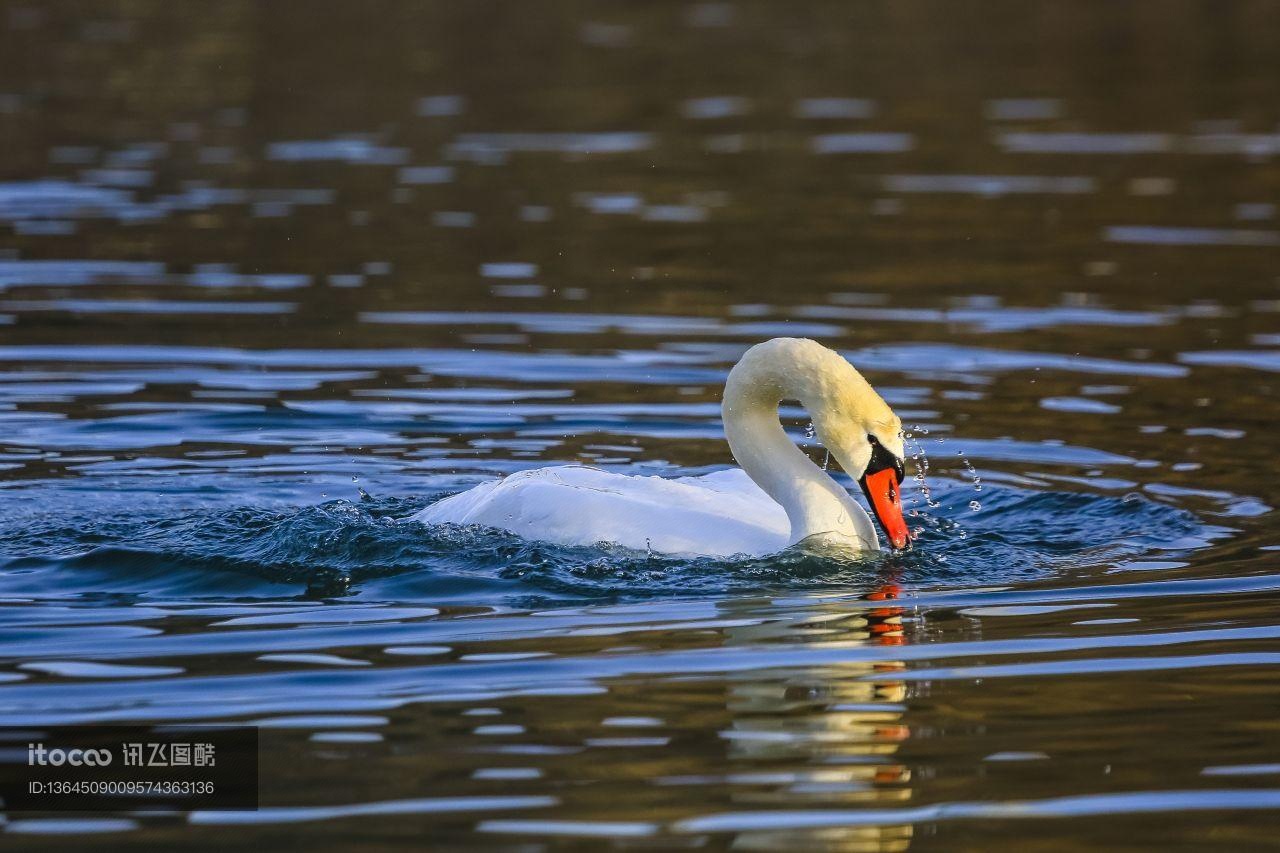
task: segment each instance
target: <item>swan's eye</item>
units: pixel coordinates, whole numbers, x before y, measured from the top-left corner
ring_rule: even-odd
[[[885,448],[875,435],[867,433],[867,441],[871,448],[871,456],[864,476],[876,473],[886,469],[893,469],[899,484],[905,479],[904,464],[895,455]],[[896,500],[897,492],[896,488],[891,497]]]

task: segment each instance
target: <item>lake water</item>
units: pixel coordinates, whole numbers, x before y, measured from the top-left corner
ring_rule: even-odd
[[[260,811],[8,815],[2,827],[27,849],[288,846],[860,850],[1259,848],[1274,841],[1280,797],[1280,543],[1276,391],[1280,378],[1280,17],[1271,3],[833,2],[119,3],[0,5],[0,725],[246,721],[263,727]],[[542,544],[476,529],[428,529],[407,519],[428,502],[514,470],[564,461],[677,477],[732,465],[718,418],[723,377],[748,345],[778,335],[810,336],[848,355],[913,429],[910,525],[920,533],[912,552],[844,563],[798,555],[721,562]],[[803,411],[782,410],[798,442],[807,442]]]

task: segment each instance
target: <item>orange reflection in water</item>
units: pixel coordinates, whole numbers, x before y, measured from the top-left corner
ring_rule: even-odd
[[[894,676],[907,668],[901,660],[858,661],[854,660],[824,666],[769,669],[746,674],[730,686],[727,702],[732,724],[722,734],[728,744],[728,761],[742,768],[728,774],[730,799],[744,809],[760,810],[868,807],[883,808],[901,804],[911,799],[911,769],[893,758],[912,733],[906,719],[907,682]],[[855,604],[848,599],[822,600],[790,618],[728,630],[727,639],[731,644],[800,643],[817,647],[896,646],[908,642],[899,585],[889,578],[859,599],[876,605]],[[793,849],[847,851],[900,851],[909,848],[913,833],[910,824],[823,828],[819,830],[776,829],[739,833],[731,845],[737,849]]]

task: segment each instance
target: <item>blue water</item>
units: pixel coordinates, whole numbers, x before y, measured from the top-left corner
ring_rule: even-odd
[[[411,518],[430,498],[340,499],[301,508],[204,508],[181,511],[149,501],[120,515],[100,506],[89,513],[74,508],[75,495],[42,498],[39,518],[15,512],[0,532],[7,542],[3,593],[54,598],[93,591],[138,597],[235,594],[266,598],[297,593],[376,601],[419,598],[471,604],[541,606],[563,603],[864,586],[882,578],[907,577],[915,585],[960,585],[1050,578],[1072,567],[1095,567],[1138,558],[1185,557],[1229,532],[1188,512],[1135,494],[1118,497],[1030,491],[998,486],[984,490],[982,512],[971,512],[972,489],[957,483],[940,483],[931,491],[936,507],[911,510],[910,521],[919,534],[911,551],[841,559],[795,551],[765,558],[686,558],[636,552],[617,546],[568,547],[528,541],[503,531],[449,525],[427,526]],[[150,486],[171,496],[188,492],[175,484]],[[1007,566],[993,577],[992,565]]]
[[[211,722],[260,726],[259,811],[1,812],[0,831],[28,848],[332,848],[939,850],[1262,849],[1272,844],[1280,786],[1280,642],[1275,407],[1280,317],[1277,283],[1277,20],[1266,5],[894,3],[787,7],[748,0],[627,6],[560,0],[546,4],[235,5],[8,4],[0,15],[0,725]],[[608,546],[560,547],[480,528],[426,527],[411,518],[430,502],[523,468],[573,463],[674,478],[732,466],[718,412],[726,373],[749,345],[779,335],[811,337],[847,356],[909,426],[908,552],[841,558],[795,550],[763,558],[683,559]],[[818,464],[828,463],[800,406],[782,406],[783,426]]]

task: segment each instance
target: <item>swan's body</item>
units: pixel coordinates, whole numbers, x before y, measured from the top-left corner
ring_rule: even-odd
[[[778,338],[751,348],[730,372],[721,408],[726,436],[741,469],[673,479],[618,474],[581,466],[560,466],[520,472],[436,502],[415,517],[422,522],[484,525],[510,531],[529,539],[569,545],[587,545],[608,542],[636,549],[675,554],[764,555],[803,541],[854,551],[879,550],[874,524],[864,509],[790,441],[778,420],[778,404],[796,398],[809,412],[820,440],[849,473],[884,469],[886,448],[898,467],[890,498],[896,508],[902,453],[900,421],[860,374],[840,355],[808,339]],[[906,542],[904,526],[891,532],[899,548]],[[876,507],[883,523],[887,523],[880,498]]]
[[[670,478],[625,475],[583,466],[569,465],[523,471],[479,486],[429,506],[419,517],[422,521],[479,524],[508,530],[529,539],[571,544],[613,543],[634,549],[666,553],[719,555],[772,553],[787,547],[790,528],[784,509],[766,495],[741,469],[731,469],[697,477]]]

